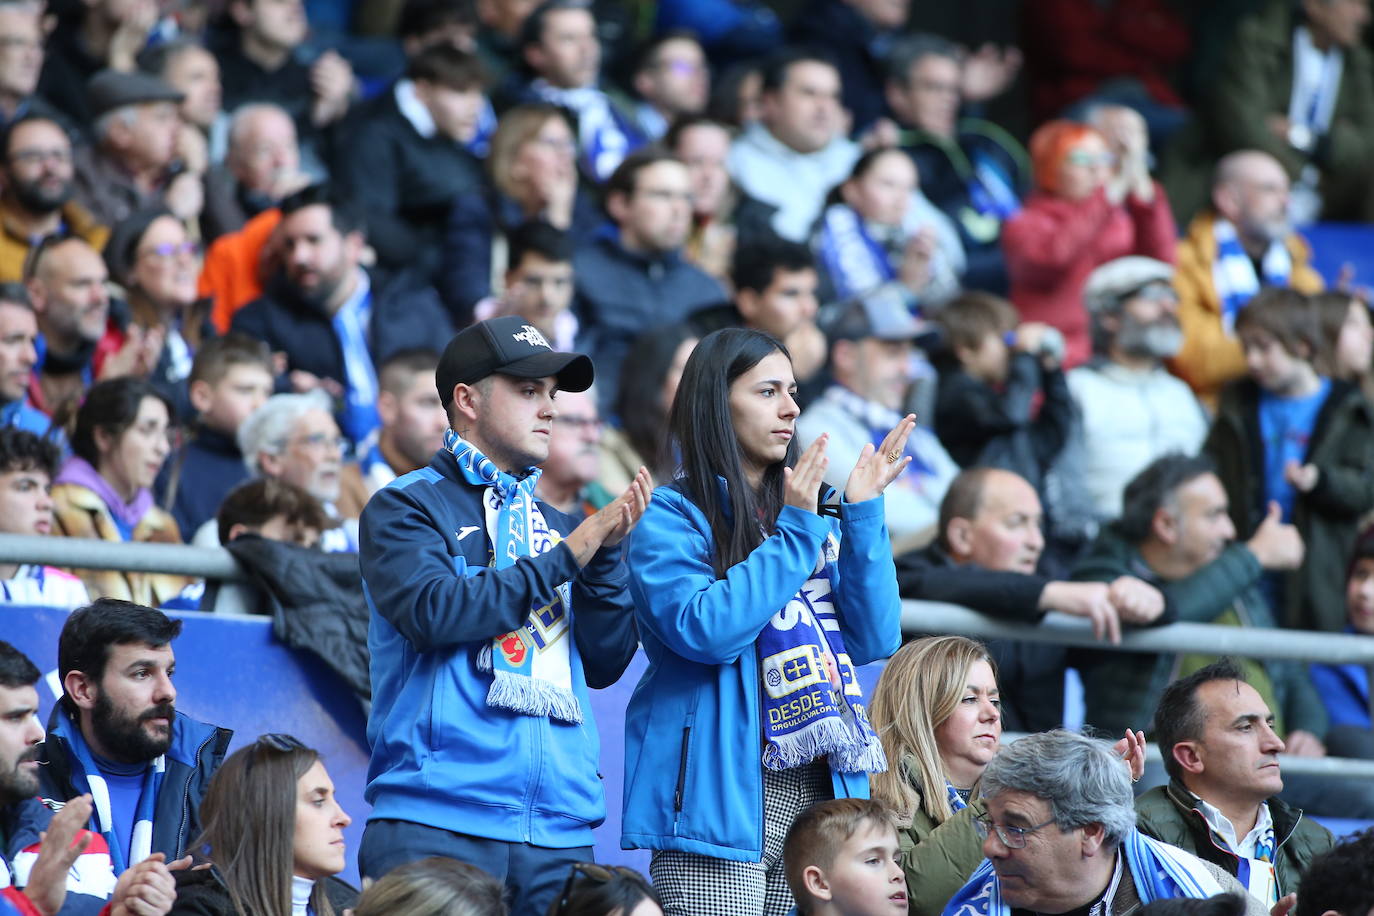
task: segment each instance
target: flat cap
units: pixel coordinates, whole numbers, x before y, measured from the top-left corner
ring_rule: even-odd
[[[1155,282],[1171,283],[1175,271],[1173,266],[1160,260],[1142,256],[1127,256],[1110,261],[1096,268],[1088,277],[1084,287],[1083,300],[1085,308],[1091,313],[1113,310],[1128,296]]]
[[[140,72],[128,73],[107,69],[94,75],[87,84],[88,103],[93,117],[97,118],[111,111],[131,104],[166,101],[179,103],[185,98],[183,94],[159,78]]]

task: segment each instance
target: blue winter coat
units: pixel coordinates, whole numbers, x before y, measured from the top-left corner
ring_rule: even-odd
[[[371,617],[369,636],[373,701],[367,729],[372,752],[365,798],[373,807],[369,819],[396,819],[495,840],[565,849],[592,844],[591,829],[605,818],[604,795],[598,771],[599,741],[587,689],[615,683],[635,652],[634,621],[626,590],[621,546],[602,550],[580,571],[571,550],[564,544],[500,570],[491,568],[481,489],[462,480],[452,455],[441,449],[428,466],[398,478],[373,496],[361,516],[359,560]],[[581,725],[487,706],[492,676],[477,669],[477,654],[493,639],[523,626],[532,608],[550,603],[564,582],[571,582],[571,681],[585,716]],[[540,501],[539,508],[550,528],[566,535],[576,522]]]
[[[900,604],[881,497],[843,506],[840,521],[788,506],[779,513],[775,533],[719,580],[712,569],[713,544],[706,516],[676,487],[660,487],[631,537],[629,552],[630,582],[642,644],[649,664],[627,708],[625,732],[626,769],[622,842],[624,848],[674,849],[738,861],[760,861],[763,849],[762,729],[759,664],[754,642],[773,615],[789,601],[812,574],[827,534],[841,536],[839,556],[833,579],[845,648],[856,666],[891,655],[900,645]],[[868,774],[834,772],[836,797],[867,797]]]

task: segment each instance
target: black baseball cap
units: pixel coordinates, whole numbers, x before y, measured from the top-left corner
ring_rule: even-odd
[[[451,405],[454,387],[460,383],[470,384],[497,373],[522,378],[555,377],[559,390],[578,392],[587,390],[593,382],[594,370],[592,360],[584,354],[555,351],[540,331],[518,316],[505,316],[479,322],[461,331],[446,346],[436,370],[436,384],[441,401],[446,409]]]

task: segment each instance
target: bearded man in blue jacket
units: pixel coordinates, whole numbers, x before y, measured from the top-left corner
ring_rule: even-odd
[[[616,501],[581,523],[534,498],[539,464],[547,458],[558,390],[584,391],[593,383],[593,364],[585,355],[554,352],[541,333],[517,316],[479,322],[450,340],[436,371],[436,385],[451,423],[443,445],[428,466],[396,479],[374,495],[360,518],[360,563],[371,614],[369,637],[373,702],[367,730],[372,752],[366,799],[373,807],[358,856],[362,875],[376,878],[400,864],[439,854],[474,864],[506,883],[513,913],[544,913],[574,863],[591,859],[591,829],[606,817],[598,771],[599,740],[590,712],[588,687],[607,687],[621,676],[638,645],[620,543],[642,514],[653,488],[645,469]]]

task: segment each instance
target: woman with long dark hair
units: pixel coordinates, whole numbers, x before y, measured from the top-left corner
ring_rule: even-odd
[[[171,449],[169,438],[173,414],[168,401],[149,381],[127,376],[99,382],[91,388],[76,413],[70,436],[72,453],[53,481],[54,526],[62,536],[128,542],[180,543],[183,538],[173,517],[155,505],[151,487]],[[179,593],[191,581],[185,577],[160,573],[126,573],[113,570],[73,570],[83,580],[91,597],[113,597],[155,607]]]
[[[346,850],[342,830],[352,822],[334,797],[334,786],[317,752],[290,735],[269,734],[228,756],[213,778],[199,810],[204,829],[194,848],[207,850],[211,869],[177,872],[178,894],[170,916],[332,916],[336,912],[327,892],[327,880],[346,867]]]
[[[627,768],[622,844],[654,851],[650,872],[666,913],[699,916],[783,916],[793,904],[783,873],[780,849],[795,814],[819,799],[867,795],[868,775],[885,767],[882,747],[869,725],[853,667],[894,652],[900,642],[899,605],[881,494],[909,460],[901,455],[915,418],[907,415],[878,445],[865,447],[840,497],[821,483],[827,461],[824,434],[798,457],[796,383],[788,352],[775,338],[757,331],[726,328],[704,337],[688,361],[668,421],[682,460],[682,477],[658,490],[630,543],[628,562],[641,639],[650,664],[627,709],[625,737]]]

